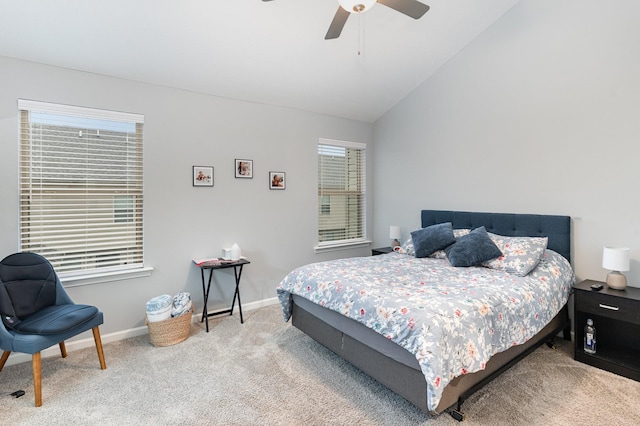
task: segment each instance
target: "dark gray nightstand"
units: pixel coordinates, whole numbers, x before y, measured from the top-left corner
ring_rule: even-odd
[[[585,280],[575,285],[574,306],[575,310],[574,331],[575,347],[574,358],[579,361],[635,380],[640,381],[640,288],[628,287],[624,290],[616,290],[608,288],[604,283],[590,280]],[[596,353],[592,355],[585,353],[583,349],[584,327],[589,317],[593,320],[596,331]],[[599,291],[591,290],[591,284],[601,283],[604,287]]]
[[[391,247],[385,247],[381,248],[376,248],[372,249],[372,256],[390,253],[391,252],[393,251]]]

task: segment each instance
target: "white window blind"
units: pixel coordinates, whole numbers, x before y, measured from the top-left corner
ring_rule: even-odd
[[[364,241],[365,237],[365,217],[366,193],[365,152],[366,144],[325,139],[320,139],[318,146],[318,246],[340,245]]]
[[[39,253],[48,259],[61,275],[71,276],[139,268],[143,266],[143,115],[31,101],[19,100],[18,105],[21,114],[20,167],[20,237],[21,250]]]

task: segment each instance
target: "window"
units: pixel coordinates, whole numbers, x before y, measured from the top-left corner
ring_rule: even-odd
[[[143,115],[108,111],[31,101],[19,100],[18,105],[21,114],[20,151],[20,243],[22,251],[32,251],[45,256],[62,276],[87,275],[143,268]]]
[[[366,144],[325,139],[320,139],[318,146],[318,245],[317,249],[324,247],[333,247],[365,242],[366,183],[365,162]]]
[[[331,200],[330,195],[324,195],[320,197],[320,214],[323,215],[327,215],[331,213]]]
[[[115,195],[114,198],[114,223],[130,223],[134,222],[135,197],[130,195]]]

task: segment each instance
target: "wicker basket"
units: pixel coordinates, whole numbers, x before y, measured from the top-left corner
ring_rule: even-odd
[[[155,346],[170,346],[181,342],[185,340],[189,337],[193,312],[193,306],[189,313],[177,317],[173,317],[162,321],[154,322],[149,322],[145,315],[145,323],[148,327],[149,335],[151,343]]]

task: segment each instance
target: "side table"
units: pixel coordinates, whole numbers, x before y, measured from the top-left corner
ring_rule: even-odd
[[[203,263],[200,267],[201,271],[203,295],[204,297],[204,306],[202,314],[201,322],[206,321],[206,331],[209,333],[208,318],[214,316],[228,313],[232,316],[236,299],[237,297],[241,323],[243,323],[243,319],[240,296],[239,290],[240,280],[244,265],[251,263],[246,259],[240,259],[236,261],[227,261]],[[215,270],[233,268],[235,277],[235,290],[232,304],[230,309],[225,310],[213,313],[208,313],[208,309],[207,307],[209,294],[213,273]],[[209,275],[207,283],[205,287],[205,270],[209,270]]]
[[[394,250],[390,247],[383,247],[381,248],[376,248],[372,249],[372,256],[373,256],[390,253]]]
[[[575,292],[574,297],[574,333],[575,345],[574,358],[579,361],[635,380],[640,381],[640,288],[628,287],[624,290],[616,290],[608,288],[604,283],[590,280],[586,280],[574,285]],[[596,354],[589,354],[583,351],[584,327],[589,317],[593,320],[596,331]],[[602,290],[598,291],[591,290],[591,284],[603,284]]]

